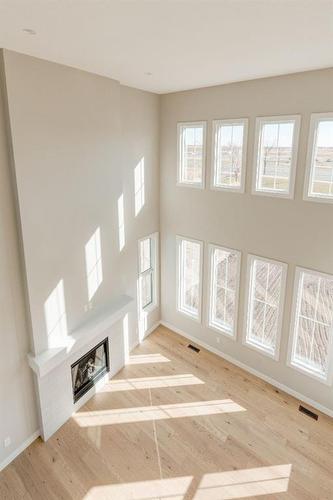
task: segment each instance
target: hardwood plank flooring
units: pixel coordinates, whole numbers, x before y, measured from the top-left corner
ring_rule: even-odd
[[[187,348],[187,340],[161,326],[131,353],[130,363],[82,408],[45,444],[39,438],[0,474],[0,500],[51,500],[155,500],[215,500],[240,498],[322,500],[333,500],[333,420],[321,413],[317,422],[298,412],[299,401],[203,349],[196,353]]]

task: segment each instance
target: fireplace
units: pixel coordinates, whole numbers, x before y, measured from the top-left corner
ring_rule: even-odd
[[[76,403],[89,389],[95,385],[97,381],[110,371],[109,360],[109,353],[108,338],[106,338],[78,360],[74,363],[71,366],[72,383],[74,403]]]

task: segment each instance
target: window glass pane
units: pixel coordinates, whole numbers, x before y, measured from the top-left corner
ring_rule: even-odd
[[[258,146],[256,190],[260,191],[282,193],[288,194],[290,191],[290,186],[292,169],[293,151],[293,140],[295,121],[288,121],[284,122],[274,122],[262,123],[260,128]]]
[[[319,121],[317,126],[312,161],[310,187],[310,195],[329,198],[333,198],[333,119],[331,120],[325,120]]]
[[[146,239],[141,241],[140,244],[140,273],[141,273],[152,267],[151,262],[151,240],[152,239],[148,238]]]
[[[204,147],[204,125],[182,125],[180,128],[180,135],[179,139],[180,143],[180,177],[179,181],[181,182],[193,184],[201,184],[203,175]]]
[[[294,336],[295,336],[294,346],[292,354],[292,363],[305,368],[317,374],[323,378],[327,376],[329,352],[329,347],[331,339],[333,322],[332,314],[333,312],[333,277],[317,275],[310,272],[301,271],[299,279],[297,303],[296,307]]]
[[[149,305],[157,306],[158,298],[157,282],[156,271],[156,265],[158,257],[157,252],[158,251],[157,234],[155,233],[146,238],[139,240],[138,249],[138,303],[141,311]]]
[[[240,188],[241,186],[243,147],[244,124],[221,124],[217,123],[216,125],[215,142],[214,185],[218,187]]]
[[[200,269],[201,248],[200,244],[192,241],[182,240],[181,244],[180,261],[180,308],[182,311],[197,317],[199,316],[200,294],[200,280],[201,282]]]
[[[142,308],[144,308],[151,304],[153,300],[152,293],[153,288],[152,281],[152,272],[149,272],[142,275],[140,280],[141,282],[141,296]]]
[[[238,287],[238,282],[239,256],[238,252],[230,250],[215,247],[212,251],[211,256],[211,279],[210,302],[210,325],[223,331],[228,334],[233,335],[235,323]]]
[[[280,308],[280,302],[282,294],[283,278],[283,266],[278,263],[274,263],[257,259],[253,259],[251,265],[251,271],[248,310],[247,337],[247,342],[263,349],[272,354],[274,354],[277,346]]]

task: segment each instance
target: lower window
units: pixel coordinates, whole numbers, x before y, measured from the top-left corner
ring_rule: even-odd
[[[282,322],[285,288],[286,284],[287,264],[255,256],[248,255],[247,301],[245,331],[245,336],[244,340],[245,344],[262,352],[278,360]]]
[[[290,348],[289,361],[291,365],[299,370],[304,372],[327,383],[331,383],[333,366],[332,354],[333,318],[333,276],[301,268],[296,268],[295,286],[292,319],[292,340]]]
[[[209,248],[210,260],[210,278],[209,301],[209,327],[219,331],[231,337],[236,337],[236,329],[238,306],[239,283],[240,273],[240,260],[241,256],[239,251],[219,247],[211,244]]]
[[[178,263],[177,296],[177,307],[179,311],[199,321],[201,320],[201,306],[202,284],[202,263],[203,243],[199,241],[186,239],[177,236]]]
[[[139,240],[139,276],[138,280],[139,290],[139,301],[140,309],[143,310],[157,306],[157,298],[158,294],[157,287],[158,247],[158,234],[155,233]]]

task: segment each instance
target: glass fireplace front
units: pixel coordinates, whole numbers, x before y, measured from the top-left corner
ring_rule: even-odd
[[[72,364],[71,369],[74,404],[91,388],[94,386],[99,379],[109,372],[109,353],[108,338],[106,338],[96,346],[74,363]]]

